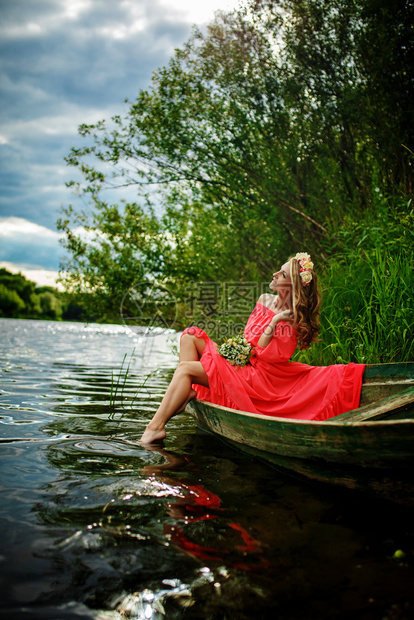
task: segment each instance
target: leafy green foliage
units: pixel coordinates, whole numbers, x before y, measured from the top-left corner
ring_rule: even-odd
[[[299,137],[284,103],[283,82],[270,42],[241,15],[223,16],[209,26],[206,37],[196,30],[184,49],[178,50],[168,66],[155,73],[150,90],[140,93],[125,119],[114,117],[109,125],[105,122],[79,128],[82,134],[92,139],[94,145],[72,150],[67,162],[81,170],[85,184],[72,184],[80,193],[90,196],[93,214],[75,214],[69,207],[58,226],[67,233],[67,249],[75,256],[69,267],[74,277],[71,281],[100,293],[104,287],[98,280],[110,266],[108,260],[121,255],[127,246],[138,249],[127,233],[128,208],[108,205],[101,197],[105,189],[133,185],[140,199],[141,219],[146,242],[139,248],[142,270],[168,279],[176,279],[179,265],[184,267],[181,278],[190,270],[193,277],[207,279],[267,277],[273,266],[273,256],[310,236],[318,246],[322,226],[302,212],[303,202],[298,190],[297,156]],[[102,237],[91,246],[69,232],[76,224]],[[143,214],[159,212],[161,202],[164,210],[152,230]],[[115,216],[119,222],[118,243],[107,225]],[[93,266],[102,259],[102,269],[97,273]],[[155,263],[152,249],[155,244],[158,259]],[[112,299],[118,299],[116,291],[111,290]]]
[[[16,290],[11,290],[2,284],[0,284],[0,316],[16,317],[24,310],[25,306],[24,302],[19,295]]]
[[[369,217],[365,222],[354,222],[343,236],[342,241],[346,243],[346,250],[336,254],[329,262],[322,277],[322,285],[324,289],[322,311],[322,340],[309,351],[298,354],[297,359],[313,363],[357,362],[364,363],[376,363],[412,360],[414,355],[414,299],[411,282],[413,267],[411,256],[414,232],[414,211],[410,204],[397,205],[391,210],[387,201],[381,205],[384,211],[381,223]]]
[[[252,4],[268,32],[275,38],[281,33],[287,77],[297,88],[292,90],[292,105],[303,120],[304,150],[315,147],[318,156],[324,153],[338,165],[337,171],[338,187],[348,203],[365,209],[371,202],[372,175],[373,170],[383,190],[393,193],[399,188],[405,193],[412,191],[413,171],[412,147],[414,140],[414,112],[412,104],[414,92],[413,70],[414,62],[414,40],[413,36],[414,6],[411,0],[397,0],[391,4],[388,0],[253,0]],[[277,9],[278,19],[268,19]]]

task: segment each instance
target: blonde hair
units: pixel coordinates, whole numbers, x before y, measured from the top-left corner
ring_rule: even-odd
[[[311,271],[312,279],[309,285],[303,285],[300,276],[300,266],[298,261],[295,257],[289,258],[292,287],[292,299],[294,311],[294,324],[293,326],[298,333],[298,345],[301,350],[309,348],[313,342],[318,341],[319,323],[319,310],[321,303],[321,296],[318,287],[317,276],[313,269]]]

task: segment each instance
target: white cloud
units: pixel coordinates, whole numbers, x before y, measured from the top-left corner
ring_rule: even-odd
[[[53,230],[61,204],[73,203],[76,209],[77,200],[65,186],[65,182],[76,176],[76,170],[66,166],[64,159],[72,146],[79,147],[86,143],[77,133],[80,123],[92,124],[128,110],[123,99],[133,100],[140,90],[149,87],[152,72],[167,63],[174,49],[183,45],[190,35],[192,23],[202,24],[212,19],[216,10],[237,8],[239,0],[125,0],[44,0],[37,2],[0,0],[2,15],[0,26],[0,87],[2,91],[2,104],[0,111],[0,216],[0,260],[57,270],[63,249],[59,244],[59,234]],[[114,190],[115,199],[119,198],[120,190]]]
[[[4,268],[13,273],[20,273],[30,280],[34,282],[39,286],[51,286],[60,290],[64,290],[61,284],[57,283],[57,279],[59,275],[57,271],[42,269],[35,269],[32,265],[24,263],[13,263],[6,261],[2,261],[0,264],[0,268]]]
[[[32,22],[28,22],[24,24],[16,24],[10,27],[6,27],[0,28],[0,35],[5,38],[18,39],[23,37],[37,35],[41,35],[43,31],[42,27],[38,24]]]
[[[45,227],[21,218],[15,217],[0,217],[0,239],[17,237],[21,238],[27,237],[32,237],[41,242],[40,240],[49,239],[57,240],[62,237],[62,234],[49,229]]]
[[[203,2],[196,2],[193,0],[163,0],[163,4],[175,10],[179,10],[188,21],[192,23],[203,23],[212,19],[216,10],[226,11],[230,11],[237,8],[240,4],[240,0],[206,0]]]
[[[0,30],[0,34],[1,38],[20,39],[27,36],[43,36],[51,31],[58,30],[70,20],[75,21],[79,19],[81,15],[92,8],[95,0],[55,0],[49,3],[48,7],[49,11],[45,11],[45,7],[30,6],[25,1],[24,10],[22,14],[22,4],[21,0],[13,0],[14,7],[8,7],[9,13],[9,20],[3,20]],[[17,12],[13,14],[13,9]]]
[[[62,104],[60,114],[52,115],[48,114],[37,118],[22,118],[10,124],[6,122],[0,125],[1,134],[0,137],[0,144],[9,144],[14,141],[23,139],[24,137],[32,139],[43,135],[60,136],[74,136],[78,134],[78,126],[83,123],[89,124],[93,124],[104,118],[109,118],[119,112],[119,108],[92,108],[88,107],[84,108],[73,104]]]
[[[63,235],[46,227],[25,219],[11,216],[0,218],[0,260],[18,264],[32,265],[33,269],[57,271],[64,251],[59,242]]]
[[[78,19],[82,13],[90,8],[92,4],[90,0],[61,0],[61,5],[63,12],[64,17],[71,19]]]

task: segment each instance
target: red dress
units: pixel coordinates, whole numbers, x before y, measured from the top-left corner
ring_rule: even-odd
[[[209,380],[209,388],[194,384],[198,399],[246,412],[306,420],[324,420],[358,407],[360,398],[362,379],[365,365],[352,363],[318,367],[296,362],[289,361],[297,346],[297,333],[288,323],[282,322],[278,323],[272,339],[266,347],[258,347],[258,340],[274,315],[273,311],[258,302],[249,318],[244,331],[246,339],[257,348],[250,364],[243,367],[233,366],[217,353],[217,344],[200,328],[193,326],[186,329],[182,334],[191,334],[204,339],[207,344],[200,360]]]

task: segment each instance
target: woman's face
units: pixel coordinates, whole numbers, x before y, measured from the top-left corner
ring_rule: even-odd
[[[292,285],[290,271],[290,262],[283,264],[279,271],[275,272],[273,275],[273,279],[268,288],[278,292],[289,290],[290,291]]]

